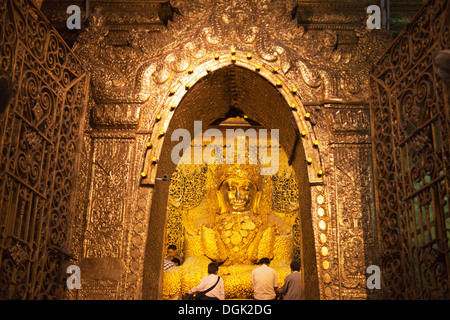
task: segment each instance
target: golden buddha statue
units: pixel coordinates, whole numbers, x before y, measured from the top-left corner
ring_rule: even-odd
[[[260,259],[266,257],[272,260],[271,265],[277,272],[280,284],[282,284],[286,275],[290,273],[289,265],[293,256],[293,247],[292,224],[260,208],[263,191],[262,179],[259,165],[218,165],[216,169],[216,188],[217,204],[209,206],[219,208],[215,213],[194,215],[187,212],[183,215],[183,222],[185,229],[185,263],[179,267],[170,269],[164,273],[163,297],[167,298],[176,293],[180,294],[186,292],[198,284],[200,280],[206,273],[208,264],[213,261],[219,264],[219,275],[224,279],[226,298],[243,299],[252,297],[253,291],[251,284],[251,273]]]

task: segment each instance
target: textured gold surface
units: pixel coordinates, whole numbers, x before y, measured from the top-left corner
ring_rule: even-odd
[[[403,130],[391,137],[416,158],[431,156],[402,173],[403,178],[421,171],[422,188],[403,202],[405,216],[398,220],[393,213],[379,212],[382,256],[393,269],[383,273],[386,286],[402,284],[403,289],[421,277],[427,290],[407,289],[389,293],[394,297],[433,297],[436,293],[435,282],[447,287],[448,264],[443,264],[447,242],[437,239],[421,246],[389,241],[399,228],[383,221],[402,221],[422,207],[426,218],[432,206],[435,219],[420,231],[423,238],[444,228],[443,203],[430,203],[428,189],[435,193],[432,199],[448,199],[448,188],[437,180],[444,171],[441,150],[425,150],[427,137],[440,144],[446,141],[446,130],[438,139],[438,127],[448,123],[448,112],[436,112],[444,107],[439,75],[433,67],[435,49],[448,49],[448,0],[426,0],[426,7],[375,68],[371,68],[391,40],[385,31],[365,29],[365,7],[371,0],[226,1],[156,0],[149,1],[91,0],[92,9],[101,4],[87,20],[89,26],[79,31],[67,30],[65,9],[74,2],[70,0],[35,0],[36,6],[45,9],[48,20],[27,0],[1,1],[0,61],[12,89],[9,104],[1,110],[0,206],[5,213],[1,222],[0,248],[3,272],[0,278],[3,298],[53,298],[62,296],[64,287],[59,268],[69,261],[92,266],[82,277],[82,289],[66,293],[73,299],[123,299],[160,298],[162,260],[165,243],[176,243],[188,259],[184,273],[172,271],[166,275],[169,293],[187,290],[206,273],[205,246],[208,256],[223,260],[229,256],[238,264],[222,265],[220,270],[227,278],[227,296],[249,295],[248,275],[256,258],[272,253],[279,277],[288,258],[302,256],[309,296],[330,299],[364,299],[370,294],[365,286],[365,267],[378,264],[370,152],[369,99],[387,115],[393,100],[401,117],[390,124],[418,127],[405,139]],[[252,212],[245,215],[255,226],[230,218],[231,229],[218,231],[221,223],[213,223],[219,208],[210,168],[178,168],[167,166],[167,140],[174,128],[186,127],[199,118],[209,124],[227,112],[230,105],[242,109],[248,117],[267,128],[280,127],[296,178],[287,170],[262,183],[265,187],[259,208],[267,221]],[[56,22],[72,40],[81,35],[74,47],[78,60],[47,21]],[[380,144],[385,147],[385,121],[374,116],[373,130]],[[165,174],[182,180],[167,204],[168,181],[159,180]],[[159,4],[179,10],[164,25],[158,16]],[[378,196],[380,200],[395,198],[397,184],[387,183],[392,189],[380,188]],[[416,278],[394,268],[421,262]],[[392,9],[410,10],[411,0],[392,3]],[[372,69],[372,89],[380,92],[370,95],[367,74]],[[421,104],[431,108],[419,122]],[[282,230],[284,223],[292,227],[291,235]],[[403,163],[401,151],[392,163]],[[406,194],[416,188],[403,183]],[[422,175],[430,171],[434,175],[430,181]],[[407,256],[404,248],[419,248]],[[84,98],[90,99],[85,117]],[[378,165],[386,154],[377,154]],[[304,136],[296,141],[296,129]],[[73,159],[81,154],[81,164]],[[298,4],[294,18],[292,9]]]
[[[0,300],[41,299],[63,299],[65,290],[64,272],[67,265],[75,263],[70,249],[74,214],[79,210],[75,202],[77,186],[76,181],[80,160],[79,143],[83,134],[84,118],[86,114],[89,82],[89,74],[80,61],[49,23],[45,16],[28,0],[0,1],[0,172]],[[35,4],[39,9],[43,0],[35,0]]]
[[[442,72],[438,54],[445,52],[449,55],[450,43],[450,2],[446,0],[434,0],[427,3],[410,24],[397,38],[382,58],[383,63],[374,66],[370,74],[372,131],[374,163],[374,172],[379,242],[382,265],[383,298],[405,300],[423,299],[450,300],[450,219],[449,210],[450,188],[449,162],[450,138],[450,114],[448,74]],[[445,63],[446,70],[450,64],[448,58]],[[354,221],[357,216],[356,211],[352,215]]]
[[[161,263],[166,244],[176,243],[186,258],[204,255],[204,243],[216,241],[209,255],[223,259],[221,251],[238,255],[240,247],[254,248],[251,260],[271,250],[288,255],[285,245],[277,245],[285,223],[295,227],[292,231],[294,257],[304,257],[305,280],[309,287],[307,294],[314,298],[365,298],[367,294],[364,282],[364,266],[376,263],[370,151],[367,72],[390,41],[389,35],[382,30],[367,31],[362,19],[355,25],[329,25],[333,17],[326,15],[323,28],[305,28],[292,18],[293,1],[241,2],[218,0],[201,2],[180,0],[171,2],[182,14],[176,14],[159,33],[140,28],[121,33],[125,39],[121,46],[111,45],[117,32],[108,23],[108,13],[94,12],[88,28],[83,30],[74,48],[91,75],[90,109],[84,143],[83,168],[79,183],[85,187],[79,195],[80,213],[77,217],[76,240],[86,237],[85,223],[89,212],[98,202],[92,198],[102,181],[94,174],[98,170],[92,163],[97,155],[106,158],[117,148],[117,138],[131,141],[129,167],[130,178],[125,181],[113,173],[110,180],[114,185],[114,198],[123,200],[123,231],[116,239],[111,232],[102,241],[120,247],[125,270],[119,283],[104,282],[100,287],[108,285],[116,298],[161,298]],[[211,167],[204,172],[201,165],[189,168],[170,165],[170,133],[176,128],[190,128],[194,120],[201,120],[209,124],[226,114],[231,106],[240,108],[246,116],[267,128],[280,128],[281,144],[289,156],[298,179],[298,188],[294,189],[288,169],[279,173],[281,180],[262,181],[265,187],[259,208],[267,217],[267,224],[273,232],[258,228],[258,237],[246,244],[252,235],[247,229],[226,236],[237,245],[227,248],[211,224],[219,210]],[[165,174],[180,180],[167,204],[168,183],[158,179]],[[96,223],[89,237],[95,239],[95,234],[106,235]],[[116,217],[115,204],[105,208],[105,212]],[[73,252],[88,250],[77,240]],[[329,267],[326,283],[323,265],[326,260]],[[325,229],[320,231],[318,219],[325,221]],[[344,22],[348,15],[344,13],[335,18]],[[320,253],[325,245],[329,251],[326,257]],[[93,143],[97,139],[104,139],[106,147],[99,143]],[[106,227],[114,231],[114,219]],[[324,197],[320,203],[315,200],[319,193]],[[314,148],[314,140],[321,142]]]

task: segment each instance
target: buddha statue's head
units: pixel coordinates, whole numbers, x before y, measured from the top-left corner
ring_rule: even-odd
[[[221,207],[227,211],[234,212],[246,212],[251,210],[257,195],[258,191],[255,184],[251,180],[247,179],[237,179],[231,178],[223,181],[220,187],[218,192],[221,204]]]
[[[240,166],[232,166],[226,170],[226,174],[222,175],[222,180],[218,187],[217,193],[220,209],[220,213],[230,212],[237,213],[251,212],[256,214],[261,196],[261,192],[258,186],[259,177],[254,174],[260,175],[258,170],[251,170],[254,168],[244,168]]]

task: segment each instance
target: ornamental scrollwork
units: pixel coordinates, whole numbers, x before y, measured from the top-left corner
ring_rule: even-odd
[[[448,1],[432,0],[421,10],[417,16],[398,37],[371,72],[370,86],[371,90],[371,115],[373,119],[373,138],[374,169],[380,254],[385,299],[446,299],[450,298],[449,229],[450,218],[448,213],[449,189],[448,183],[449,143],[449,105],[445,95],[445,79],[440,78],[439,69],[434,66],[433,59],[435,53],[449,48],[449,36],[448,13],[450,9]]]
[[[11,81],[11,95],[6,107],[2,107],[0,121],[0,295],[1,299],[61,299],[64,291],[63,266],[70,260],[71,225],[74,207],[75,178],[78,164],[79,139],[85,114],[87,85],[87,76],[79,61],[58,34],[50,26],[47,20],[30,0],[0,1],[0,65]]]
[[[226,1],[222,0],[208,1],[194,1],[178,0],[171,2],[171,6],[178,9],[172,19],[167,22],[167,26],[157,33],[142,28],[131,30],[128,35],[128,46],[117,47],[107,44],[105,39],[108,35],[109,29],[102,20],[100,10],[95,12],[98,17],[90,20],[90,26],[81,35],[73,48],[93,74],[92,79],[96,101],[100,103],[111,101],[134,103],[143,103],[148,99],[151,91],[149,80],[154,84],[164,84],[174,75],[185,71],[197,61],[217,51],[230,49],[224,43],[234,43],[237,50],[256,52],[258,57],[269,64],[276,64],[285,75],[292,74],[291,78],[297,80],[299,88],[319,88],[322,93],[322,99],[331,101],[343,99],[358,100],[367,98],[367,72],[378,56],[384,51],[390,40],[389,33],[377,30],[369,31],[363,26],[354,30],[358,43],[350,48],[341,48],[338,44],[338,36],[333,30],[307,31],[295,20],[296,1]]]

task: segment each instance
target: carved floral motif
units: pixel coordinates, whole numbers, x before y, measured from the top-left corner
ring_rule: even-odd
[[[370,86],[371,90],[371,114],[373,121],[373,148],[378,227],[384,297],[391,299],[448,299],[450,295],[449,231],[450,219],[448,207],[449,198],[448,167],[450,157],[449,134],[449,105],[445,97],[444,79],[440,79],[439,70],[433,66],[433,54],[449,48],[450,38],[448,15],[450,8],[448,1],[442,0],[431,0],[419,13],[414,21],[401,33],[371,72]]]
[[[196,1],[179,0],[170,2],[172,6],[177,8],[181,14],[174,14],[173,18],[161,32],[157,33],[144,29],[134,29],[129,34],[127,47],[113,47],[104,41],[109,31],[108,27],[97,21],[91,22],[91,26],[81,34],[74,48],[75,52],[82,58],[93,75],[95,97],[97,101],[111,100],[123,102],[144,102],[149,96],[147,82],[149,78],[156,84],[163,84],[175,73],[186,71],[188,67],[212,52],[230,48],[223,44],[233,44],[237,50],[256,52],[258,56],[269,64],[278,65],[284,74],[293,74],[292,79],[297,79],[298,87],[321,88],[321,98],[325,100],[348,99],[355,100],[367,98],[367,73],[375,58],[382,53],[390,40],[389,34],[382,31],[368,31],[362,26],[354,31],[359,43],[350,50],[339,48],[337,34],[332,30],[306,32],[291,15],[297,1],[226,1],[222,0],[208,1]],[[318,99],[307,95],[305,90],[305,99]]]

